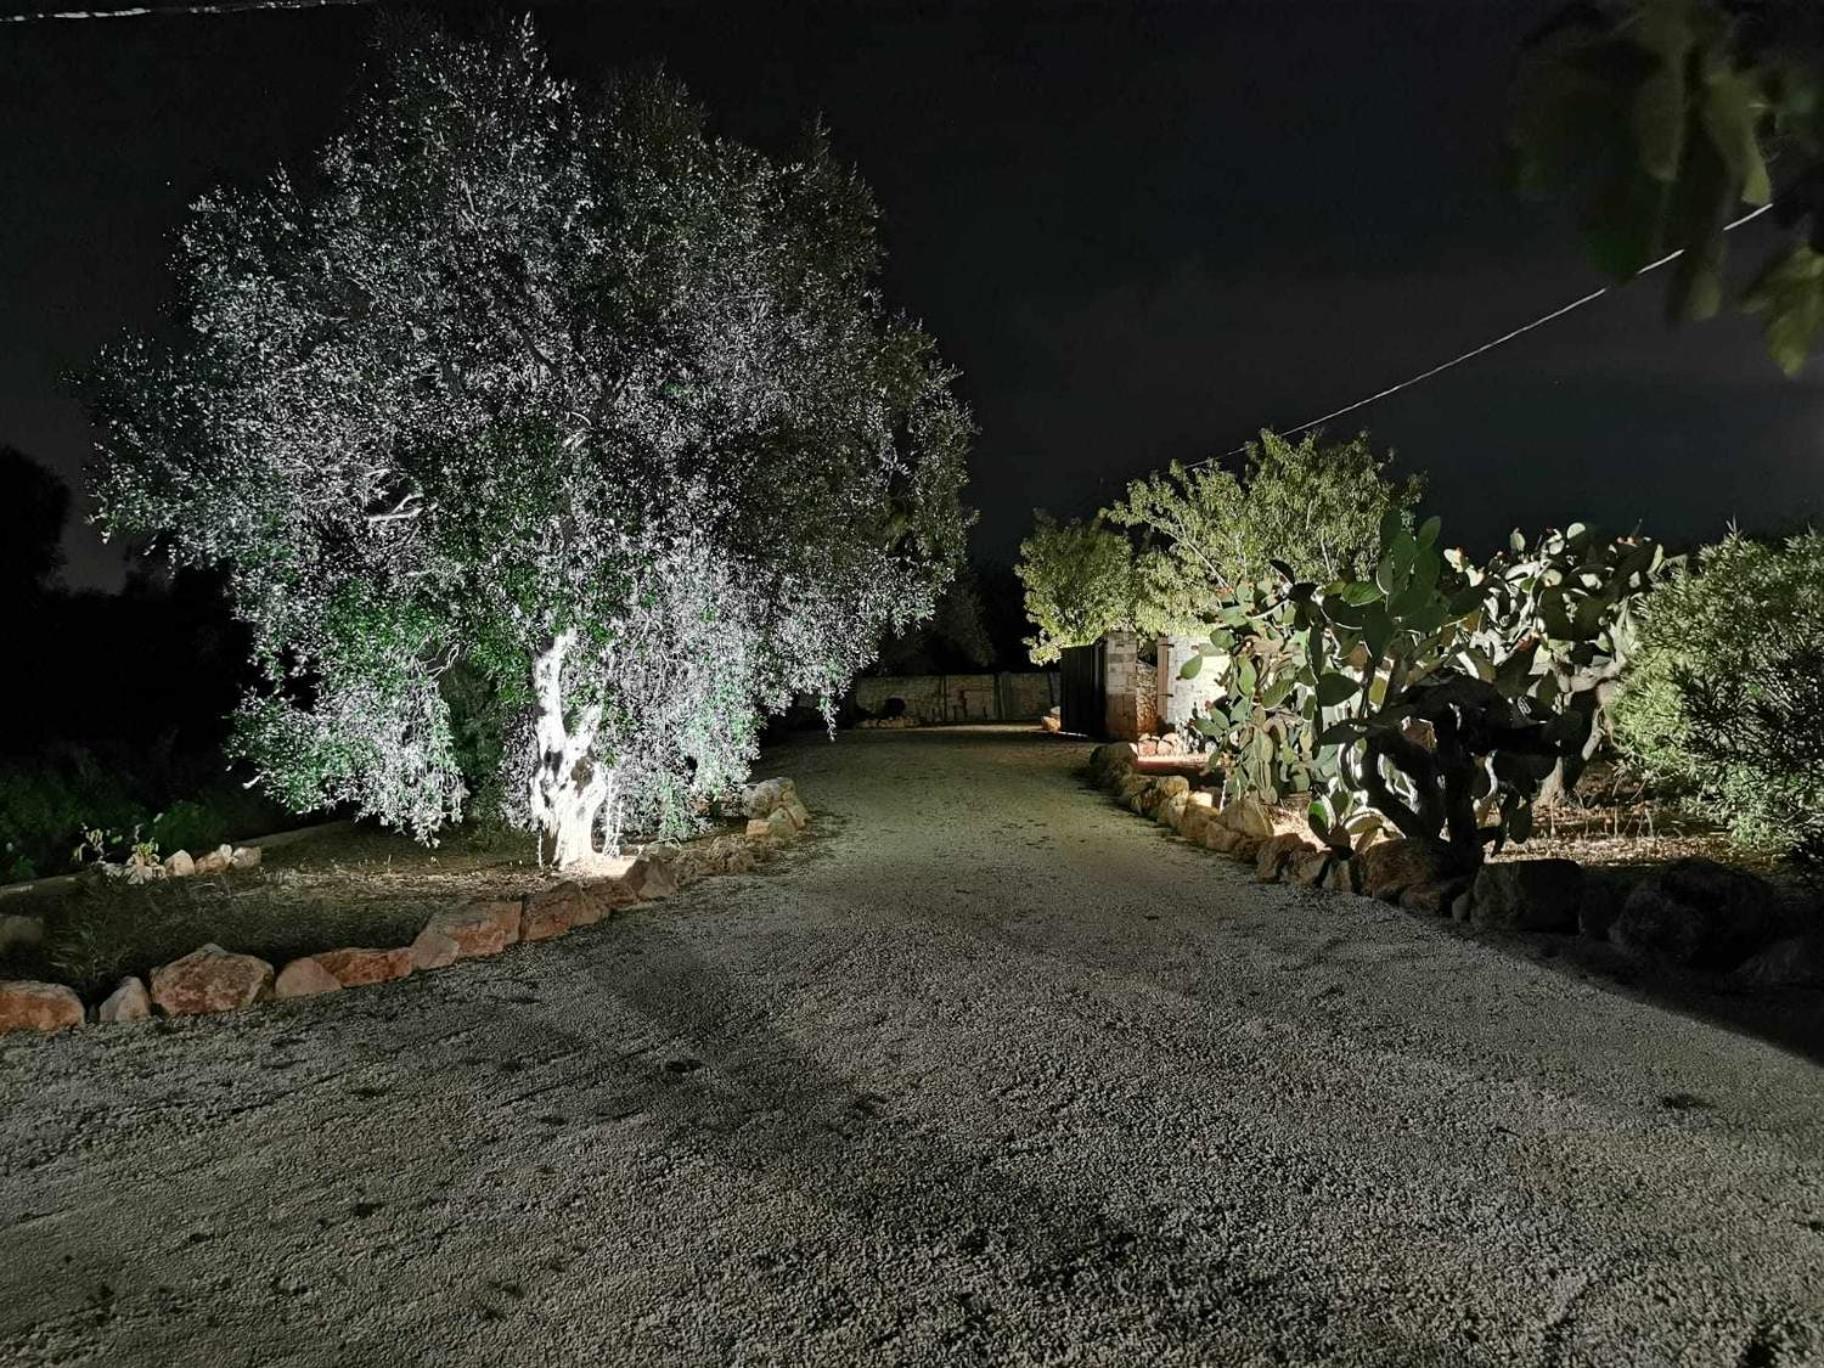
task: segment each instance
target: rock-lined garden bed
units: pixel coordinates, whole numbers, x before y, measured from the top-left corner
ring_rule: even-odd
[[[607,862],[584,877],[545,884],[526,891],[460,900],[432,912],[410,944],[386,947],[341,947],[293,957],[280,967],[256,955],[236,952],[211,942],[141,975],[127,974],[92,1008],[67,984],[35,980],[0,980],[0,1032],[54,1030],[239,1010],[269,1000],[322,995],[392,981],[595,925],[634,905],[670,896],[684,883],[715,874],[748,872],[807,828],[811,816],[790,779],[772,779],[745,788],[724,808],[724,816],[744,822],[744,828],[680,846],[651,846],[644,853]],[[205,873],[251,872],[259,866],[258,850],[228,852]],[[9,916],[20,944],[32,944],[43,932],[32,917]],[[187,870],[137,878],[134,883],[192,876]]]
[[[1515,859],[1483,864],[1471,874],[1440,872],[1419,845],[1394,837],[1353,852],[1317,842],[1302,824],[1247,797],[1219,809],[1214,793],[1182,775],[1144,772],[1132,742],[1098,746],[1090,756],[1090,778],[1124,806],[1169,828],[1184,840],[1253,865],[1258,878],[1373,897],[1421,915],[1438,916],[1494,930],[1557,933],[1607,941],[1631,958],[1664,969],[1718,975],[1745,986],[1824,988],[1824,925],[1816,907],[1783,892],[1752,872],[1696,857],[1632,873],[1587,867],[1568,859]]]
[[[161,859],[148,851],[137,850],[120,862],[101,861],[94,867],[105,877],[122,878],[133,885],[171,878],[207,877],[232,870],[245,871],[259,867],[262,851],[256,846],[233,846],[224,844],[200,856],[193,856],[186,850],[180,849]]]

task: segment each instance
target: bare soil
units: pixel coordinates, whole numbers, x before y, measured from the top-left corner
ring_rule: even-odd
[[[1115,807],[1076,777],[1088,747],[1011,729],[955,728],[808,738],[771,755],[818,811],[815,837],[757,875],[722,877],[588,931],[404,982],[225,1017],[0,1043],[0,1364],[301,1365],[465,1363],[954,1364],[1800,1365],[1824,1362],[1824,1070],[1705,1008],[1672,1007],[1575,964],[1544,938],[1485,939],[1360,898],[1257,884],[1241,869]],[[1788,1022],[1824,1016],[1813,993],[1784,1003]]]

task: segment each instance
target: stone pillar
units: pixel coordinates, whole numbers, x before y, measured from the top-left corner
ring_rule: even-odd
[[[1180,729],[1185,728],[1194,714],[1220,695],[1219,673],[1208,667],[1191,680],[1180,679],[1180,671],[1185,661],[1196,655],[1199,642],[1208,640],[1192,635],[1160,637],[1157,644],[1157,676],[1158,718],[1161,723]]]
[[[1109,632],[1104,638],[1105,734],[1113,740],[1136,740],[1142,732],[1138,640],[1133,632]]]

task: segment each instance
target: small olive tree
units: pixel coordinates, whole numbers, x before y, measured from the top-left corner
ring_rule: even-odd
[[[1026,641],[1032,661],[1038,665],[1058,660],[1064,648],[1092,643],[1109,631],[1133,627],[1135,600],[1133,553],[1127,537],[1102,525],[1101,519],[1060,524],[1043,510],[1037,512],[1035,530],[1021,545],[1016,573],[1023,586],[1026,615],[1038,632]]]
[[[1295,442],[1263,430],[1257,443],[1248,444],[1239,475],[1213,462],[1190,467],[1174,462],[1167,470],[1133,482],[1106,515],[1113,524],[1131,529],[1139,544],[1136,565],[1137,624],[1143,631],[1187,632],[1204,625],[1217,602],[1269,575],[1274,561],[1289,565],[1298,577],[1326,581],[1359,573],[1376,556],[1382,523],[1388,512],[1410,510],[1423,490],[1417,476],[1400,482],[1390,474],[1391,457],[1377,454],[1365,434],[1338,443],[1310,433]]]
[[[196,204],[178,250],[179,301],[167,335],[110,347],[86,383],[101,436],[94,484],[105,531],[153,536],[180,562],[224,566],[266,682],[243,704],[238,739],[268,789],[298,810],[345,802],[427,839],[460,816],[481,776],[463,771],[463,754],[493,756],[508,815],[541,832],[558,864],[573,867],[615,848],[623,830],[682,831],[708,799],[746,774],[762,716],[803,692],[833,700],[884,633],[927,614],[960,552],[966,519],[958,502],[971,426],[929,337],[882,307],[874,207],[865,189],[817,140],[787,165],[708,133],[700,112],[672,84],[621,81],[588,95],[549,76],[528,24],[494,47],[415,29],[395,32],[384,73],[303,188],[280,171],[258,192],[214,192]]]

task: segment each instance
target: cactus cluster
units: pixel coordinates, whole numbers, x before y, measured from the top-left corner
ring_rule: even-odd
[[[1358,844],[1384,826],[1438,847],[1445,863],[1476,864],[1487,844],[1527,838],[1534,800],[1556,775],[1568,788],[1598,738],[1607,692],[1626,658],[1636,602],[1666,565],[1663,549],[1649,540],[1609,538],[1579,524],[1530,545],[1516,532],[1508,550],[1480,567],[1438,545],[1439,519],[1414,527],[1394,512],[1383,521],[1379,554],[1372,577],[1319,584],[1295,580],[1289,570],[1222,605],[1202,654],[1184,666],[1185,674],[1220,669],[1225,693],[1198,728],[1220,742],[1217,758],[1232,794],[1254,793],[1272,803],[1307,794],[1312,829],[1335,845]]]
[[[1561,531],[1548,531],[1529,547],[1521,533],[1511,534],[1508,547],[1479,569],[1469,565],[1459,551],[1446,552],[1447,561],[1468,581],[1486,585],[1481,623],[1475,631],[1470,658],[1481,677],[1491,678],[1495,663],[1529,651],[1528,692],[1544,703],[1556,703],[1584,719],[1577,750],[1565,757],[1560,780],[1568,790],[1598,746],[1610,737],[1610,707],[1637,640],[1640,605],[1646,593],[1668,576],[1682,558],[1669,557],[1661,543],[1641,536],[1612,537],[1578,522]]]
[[[1272,804],[1292,793],[1312,791],[1325,776],[1308,717],[1309,674],[1305,636],[1297,630],[1294,604],[1272,579],[1234,589],[1214,613],[1208,642],[1180,668],[1182,677],[1190,678],[1207,669],[1220,675],[1221,695],[1190,726],[1218,746],[1213,759],[1226,773],[1226,787],[1235,797],[1250,793]]]

